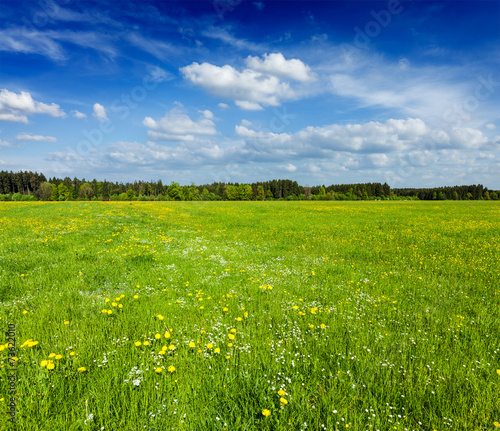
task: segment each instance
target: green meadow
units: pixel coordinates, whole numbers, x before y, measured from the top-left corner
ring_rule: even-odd
[[[495,430],[500,424],[500,202],[477,201],[401,202],[25,202],[0,202],[0,419],[0,429],[35,430],[435,430]],[[15,344],[8,343],[8,329],[15,334]],[[9,422],[15,413],[16,425]]]

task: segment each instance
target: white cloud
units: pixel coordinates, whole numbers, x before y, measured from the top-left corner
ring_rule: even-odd
[[[314,80],[315,78],[309,66],[303,63],[301,60],[295,59],[286,60],[282,53],[275,53],[267,54],[267,53],[263,55],[263,59],[256,57],[249,56],[246,60],[246,64],[250,69],[282,78],[305,82]]]
[[[97,103],[96,102],[93,106],[93,116],[100,121],[107,121],[108,119],[106,112],[106,110],[101,104]]]
[[[213,120],[213,115],[211,111],[207,110],[201,112],[202,115],[194,122],[188,115],[183,112],[181,108],[175,108],[166,113],[164,117],[157,121],[149,117],[144,118],[143,125],[149,128],[148,134],[148,138],[153,140],[174,141],[193,141],[195,136],[216,135],[217,133]]]
[[[206,63],[200,64],[195,62],[180,69],[185,79],[191,81],[192,83],[217,96],[235,100],[236,105],[243,109],[252,110],[257,110],[262,109],[262,106],[279,106],[281,100],[295,97],[295,94],[288,83],[282,82],[278,76],[271,75],[270,73],[263,73],[249,68],[239,71],[229,65],[225,65],[221,67]]]
[[[87,115],[77,110],[70,111],[73,116],[74,117],[78,119],[83,119],[87,118]]]
[[[287,163],[289,164],[275,166],[277,169],[285,171],[291,173],[296,171],[297,169],[298,168],[294,165],[290,163]]]
[[[241,121],[241,125],[242,125],[246,127],[250,126],[252,123],[249,121],[245,119],[242,119]]]
[[[133,45],[152,55],[161,60],[167,60],[168,56],[173,53],[177,52],[177,48],[170,44],[157,40],[151,38],[147,38],[137,33],[129,33],[125,38]]]
[[[60,108],[60,106],[54,103],[48,104],[36,101],[32,97],[30,93],[22,91],[18,94],[5,89],[1,89],[0,92],[0,121],[6,121],[28,123],[28,115],[35,114],[46,114],[55,117],[65,118],[66,114]]]
[[[224,110],[229,108],[229,105],[225,103],[221,103],[223,102],[220,103],[219,102],[217,106],[222,109],[224,109]]]
[[[202,32],[203,36],[223,42],[237,49],[242,50],[258,51],[262,50],[261,45],[242,39],[238,39],[233,36],[225,30],[220,28],[212,28]]]
[[[48,142],[54,143],[58,140],[54,137],[50,136],[34,135],[26,133],[23,133],[16,136],[17,141],[18,140],[27,141]]]
[[[490,124],[486,124],[486,126],[485,126],[487,130],[495,130],[496,128],[495,124],[489,123]]]
[[[0,140],[0,147],[9,148],[11,148],[16,147],[11,143],[6,141]]]
[[[174,79],[173,75],[172,74],[157,66],[151,66],[148,69],[150,75],[153,82],[159,83],[167,81]]]

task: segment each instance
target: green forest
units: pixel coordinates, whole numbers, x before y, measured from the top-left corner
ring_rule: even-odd
[[[79,179],[75,178],[46,178],[43,173],[27,171],[14,172],[0,171],[0,201],[28,201],[32,200],[53,201],[84,200],[117,201],[156,201],[172,200],[183,201],[205,200],[209,201],[226,200],[234,201],[241,200],[398,200],[499,200],[500,190],[491,190],[481,185],[467,185],[431,188],[392,188],[386,183],[376,183],[321,185],[310,187],[300,185],[295,181],[284,179],[256,182],[250,184],[217,182],[200,185],[182,185],[173,181],[168,185],[159,180],[153,181],[116,182]]]

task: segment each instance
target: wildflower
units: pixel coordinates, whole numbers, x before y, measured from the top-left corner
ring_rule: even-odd
[[[155,339],[161,339],[161,334],[157,333],[156,335],[155,333]]]
[[[52,363],[48,363],[46,367],[48,370],[53,370],[55,367],[56,366]]]
[[[208,349],[212,349],[213,348],[213,344],[212,343],[208,343],[207,346]]]
[[[164,370],[160,367],[159,367],[155,369],[155,372],[159,374]]]
[[[283,405],[287,405],[288,403],[287,399],[286,399],[282,397],[281,396],[280,401]]]
[[[134,299],[138,299],[138,295],[134,295],[133,299],[134,297]]]
[[[240,321],[242,321],[242,319],[243,318],[239,317],[235,320]]]
[[[175,349],[175,345],[172,344],[168,346],[169,351],[170,350],[174,350]]]
[[[146,340],[146,341],[143,342],[144,347],[145,346],[147,346],[151,343],[150,342]]]
[[[111,306],[112,305],[114,307],[118,306],[117,305],[117,303],[116,302],[112,302]]]
[[[27,347],[33,347],[37,345],[38,344],[40,343],[37,341],[29,341],[27,345],[29,346]]]
[[[48,362],[47,360],[43,360],[42,362],[41,360],[40,366],[42,367],[46,367],[48,363]]]
[[[57,354],[55,357],[56,360],[62,359],[63,356],[61,354]]]
[[[172,365],[168,367],[168,371],[171,373],[175,372],[176,370],[174,366]]]
[[[168,339],[172,336],[171,335],[168,331],[166,332],[165,332],[164,336],[167,340]]]
[[[229,331],[232,333],[236,333],[238,331],[234,328],[233,328]]]
[[[102,309],[102,313],[108,314],[107,313],[107,309]]]
[[[84,367],[79,367],[78,370],[81,374],[82,373],[86,371],[86,368]]]
[[[75,353],[73,350],[71,353],[70,351],[70,356],[74,356],[75,354]]]
[[[500,376],[500,369],[498,369],[496,370],[497,374],[499,374]]]
[[[235,338],[236,337],[232,334],[228,334],[228,338],[231,340],[234,340]]]
[[[264,409],[262,412],[262,415],[266,417],[268,417],[271,413],[268,409]]]
[[[216,353],[220,353],[220,348],[215,348],[214,351]]]
[[[189,345],[190,348],[194,348],[195,347],[195,343],[194,342],[190,342]]]
[[[107,313],[109,315],[110,315],[114,312],[112,310],[108,310]]]
[[[122,309],[123,308],[123,304],[119,304],[118,307],[118,308]]]
[[[29,312],[27,310],[23,310],[22,314],[26,314]]]
[[[284,390],[279,390],[278,392],[278,396],[279,394],[281,398],[283,396],[287,394],[286,393]]]
[[[109,298],[105,298],[105,302],[107,303],[111,301],[110,300]]]
[[[49,356],[49,358],[55,357],[57,355],[54,353],[50,353]]]
[[[159,320],[163,320],[164,318],[165,317],[161,315],[157,315],[157,317]]]
[[[494,422],[494,426],[497,428],[500,428],[500,423],[498,422]]]
[[[135,346],[139,347],[139,345],[140,347],[142,343],[140,341],[136,341],[138,342],[135,342]]]
[[[65,320],[64,323],[66,325],[70,324],[69,323],[69,321]]]
[[[225,306],[223,309],[223,312],[227,312],[228,310],[227,306],[226,308]]]

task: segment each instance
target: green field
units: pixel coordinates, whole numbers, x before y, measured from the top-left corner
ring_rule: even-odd
[[[15,372],[16,430],[434,430],[494,430],[500,419],[500,202],[445,202],[231,202],[133,203],[78,202],[56,203],[0,203],[0,325],[4,334],[13,323],[17,345],[8,347],[6,335],[0,340],[0,429],[9,429],[9,376]],[[13,348],[16,356],[8,363]]]

